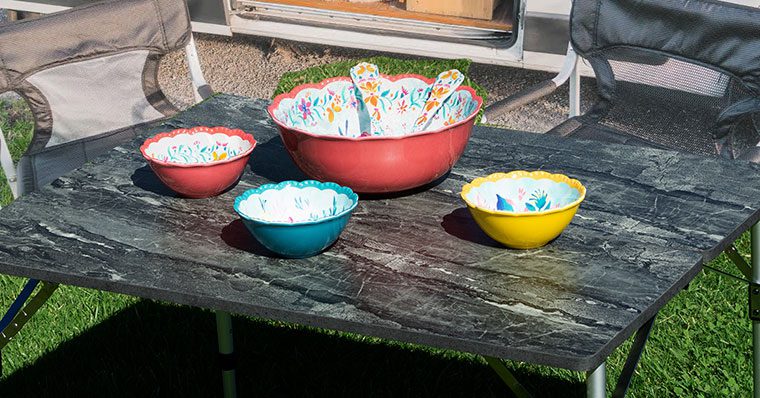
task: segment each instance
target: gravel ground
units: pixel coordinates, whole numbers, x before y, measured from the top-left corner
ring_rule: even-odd
[[[342,60],[377,55],[377,52],[299,43],[275,39],[239,35],[232,38],[197,34],[196,41],[205,77],[214,90],[254,97],[270,98],[282,73]],[[554,95],[488,122],[509,128],[538,132],[545,132],[565,119],[568,111],[567,101],[568,95],[566,85]],[[470,71],[470,76],[489,92],[488,103],[492,103],[520,89],[552,77],[554,75],[543,72],[481,64],[474,64]],[[162,63],[159,76],[162,86],[171,100],[183,107],[192,103],[192,95],[183,51],[167,56]],[[584,79],[582,86],[583,104],[590,104],[594,97],[593,80]],[[392,55],[399,57],[410,57],[403,55]]]
[[[342,60],[364,57],[381,54],[372,51],[308,44],[268,38],[239,35],[232,37],[196,34],[196,41],[205,77],[214,90],[253,97],[270,98],[282,73]],[[566,84],[551,96],[488,122],[502,127],[538,132],[545,132],[565,119],[568,111],[568,94]],[[553,77],[549,73],[474,63],[470,70],[470,76],[487,90],[489,94],[487,105],[521,89]],[[180,51],[169,55],[162,61],[159,76],[161,84],[169,98],[181,108],[189,107],[193,99],[184,53]],[[588,105],[594,100],[594,80],[584,79],[582,86],[582,103]],[[0,94],[0,100],[13,98],[13,93]],[[0,9],[0,24],[6,20],[5,12]],[[408,59],[409,55],[387,54]]]

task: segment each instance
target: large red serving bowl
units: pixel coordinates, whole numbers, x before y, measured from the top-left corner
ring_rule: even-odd
[[[289,126],[275,116],[275,111],[283,99],[292,98],[300,90],[312,88],[319,89],[338,79],[329,79],[319,84],[309,84],[297,87],[289,93],[278,96],[267,110],[279,129],[281,137],[288,152],[298,167],[310,177],[322,181],[336,182],[360,193],[386,193],[403,191],[427,184],[446,174],[460,158],[466,147],[477,115],[482,105],[482,100],[471,87],[462,86],[457,89],[469,91],[478,107],[465,119],[439,129],[398,136],[382,136],[352,137],[318,134]],[[416,75],[387,76],[391,80],[413,77],[431,84],[435,80]]]
[[[253,136],[240,130],[221,127],[195,127],[191,129],[180,129],[165,133],[160,133],[146,140],[140,148],[141,152],[152,169],[161,181],[171,189],[181,195],[190,198],[205,198],[218,195],[233,185],[241,176],[253,150],[256,146],[256,142]],[[163,139],[172,139],[179,136],[190,137],[204,133],[217,137],[220,145],[245,144],[244,148],[227,157],[225,152],[224,158],[218,160],[214,159],[206,161],[180,162],[165,157],[159,158],[155,152],[149,149],[151,144],[158,143]]]

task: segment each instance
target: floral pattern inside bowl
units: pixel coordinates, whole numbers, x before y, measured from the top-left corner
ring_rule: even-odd
[[[152,159],[168,163],[190,165],[226,161],[248,154],[252,151],[256,143],[252,136],[240,130],[234,130],[221,127],[196,127],[191,129],[181,129],[166,133],[162,133],[146,141],[147,145],[144,149],[144,154]]]
[[[577,181],[560,174],[552,174],[541,171],[533,172],[518,171],[509,173],[501,173],[489,176],[486,181],[474,181],[470,190],[465,195],[466,201],[479,208],[494,211],[514,213],[539,213],[561,209],[574,205],[585,197],[585,188]]]
[[[316,222],[340,216],[354,209],[358,203],[358,196],[350,189],[334,183],[323,183],[312,180],[299,182],[287,181],[277,184],[265,184],[258,188],[249,190],[235,200],[235,210],[242,216],[251,220],[269,223],[286,223],[291,224]]]
[[[271,115],[279,122],[289,128],[305,131],[317,135],[337,136],[353,138],[371,136],[400,136],[412,134],[415,123],[430,96],[432,80],[416,75],[381,76],[380,84],[367,88],[370,96],[368,102],[384,111],[385,117],[378,121],[381,126],[380,131],[372,132],[370,118],[380,118],[380,114],[370,114],[367,109],[357,88],[349,77],[342,77],[329,79],[315,85],[303,85],[275,99],[276,106]],[[441,109],[435,114],[426,131],[434,131],[466,120],[479,110],[479,98],[470,87],[461,86],[444,103]]]

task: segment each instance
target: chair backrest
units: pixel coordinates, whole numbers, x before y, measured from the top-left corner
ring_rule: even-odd
[[[158,64],[163,55],[186,46],[191,40],[191,26],[186,3],[182,0],[113,0],[88,5],[53,14],[0,26],[0,92],[14,90],[27,101],[35,120],[34,135],[28,150],[19,162],[18,171],[20,193],[36,189],[134,136],[133,128],[174,114],[177,110],[167,99],[158,84]]]
[[[596,74],[599,100],[582,118],[633,134],[665,147],[701,153],[719,154],[732,158],[739,151],[760,141],[760,9],[709,0],[574,0],[571,18],[571,40],[574,50],[589,61]]]

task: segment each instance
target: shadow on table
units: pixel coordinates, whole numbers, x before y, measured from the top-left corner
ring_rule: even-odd
[[[295,164],[286,150],[279,136],[270,139],[265,142],[257,144],[249,161],[249,168],[256,174],[266,178],[276,183],[289,180],[301,181],[309,179]]]
[[[275,182],[279,182],[287,180],[294,180],[299,181],[308,179],[308,177],[301,172],[293,162],[284,147],[280,138],[276,137],[263,143],[259,143],[253,152],[247,166],[252,171],[257,174]],[[131,177],[132,183],[137,187],[150,192],[163,196],[176,197],[177,195],[163,183],[149,166],[146,165],[134,171]],[[235,187],[235,183],[228,189],[225,192]]]
[[[222,229],[220,236],[223,241],[228,245],[233,248],[251,253],[256,255],[274,258],[286,258],[274,252],[264,246],[249,232],[241,219],[236,219]],[[328,251],[338,242],[334,242],[323,251]]]
[[[250,234],[242,220],[236,219],[222,229],[220,236],[223,241],[228,245],[236,249],[245,251],[257,255],[275,258],[279,258],[280,256],[266,248],[260,243]]]
[[[386,193],[370,194],[360,194],[360,200],[376,200],[391,199],[414,195],[431,189],[442,183],[444,181],[449,177],[450,171],[447,172],[447,173],[433,181],[419,187],[397,192]]]
[[[510,396],[506,388],[488,366],[466,357],[452,357],[450,352],[431,353],[429,349],[392,343],[378,343],[373,340],[240,317],[233,319],[237,354],[239,396],[284,397],[499,397]],[[64,343],[29,366],[6,377],[0,384],[0,397],[36,396],[79,397],[102,396],[148,397],[155,396],[210,397],[221,396],[221,378],[216,365],[216,340],[214,316],[208,311],[147,301],[141,301]],[[523,371],[515,371],[523,382],[537,396],[583,396],[584,385]]]
[[[177,197],[181,196],[173,191],[164,184],[150,167],[146,165],[134,171],[131,177],[131,179],[134,185],[139,188],[162,196],[173,197]],[[216,195],[221,195],[235,188],[237,181],[226,189],[218,194]],[[187,200],[197,200],[184,197]],[[202,200],[206,198],[201,198]]]
[[[448,234],[460,239],[472,242],[478,244],[496,248],[504,248],[504,246],[491,238],[478,226],[467,208],[462,207],[455,210],[443,217],[441,225]]]
[[[276,183],[288,180],[292,180],[299,181],[311,179],[300,170],[292,160],[279,137],[274,137],[263,143],[259,143],[254,151],[249,164],[251,171]],[[449,174],[448,172],[432,182],[420,187],[408,190],[386,194],[361,194],[359,199],[364,200],[389,199],[397,198],[416,194],[430,189],[436,186],[448,178]]]
[[[136,170],[135,170],[131,176],[132,183],[137,187],[147,191],[155,193],[162,196],[176,197],[178,195],[170,189],[163,183],[149,166],[146,165]]]

